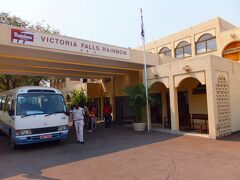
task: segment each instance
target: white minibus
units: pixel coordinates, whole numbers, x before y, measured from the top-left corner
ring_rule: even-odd
[[[66,139],[68,135],[68,122],[67,109],[64,98],[62,94],[59,90],[52,88],[33,86],[25,86],[27,87],[22,87],[0,93],[0,130],[4,133],[9,136],[9,143],[12,148],[14,148],[18,145],[29,144],[47,141]]]

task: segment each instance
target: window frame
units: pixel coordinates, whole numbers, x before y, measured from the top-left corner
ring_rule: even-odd
[[[217,50],[217,41],[215,41],[216,45],[216,49],[209,51],[208,50],[207,42],[214,39],[216,40],[216,36],[214,36],[212,34],[208,33],[204,34],[203,35],[199,37],[199,39],[203,37],[204,36],[209,34],[210,35],[211,35],[213,36],[212,37],[206,40],[203,40],[199,41],[199,40],[195,42],[195,51],[196,55],[206,54],[207,53],[212,52]],[[205,47],[205,51],[200,53],[198,53],[197,46],[198,43],[203,43],[204,42]]]
[[[171,56],[172,56],[172,50],[169,48],[165,46],[166,47],[161,48],[158,53],[158,54],[162,54],[166,56],[172,57]],[[165,48],[169,49],[167,51],[161,52],[163,49],[167,49]],[[170,53],[170,56],[169,55],[166,55],[166,53]]]
[[[180,59],[191,57],[192,57],[192,50],[191,43],[190,43],[187,41],[181,41],[181,43],[180,41],[174,50],[175,56],[173,57]],[[185,48],[189,46],[191,49],[191,55],[189,56],[185,56],[186,53]],[[177,50],[178,49],[182,49],[182,53],[183,57],[177,57],[177,52],[176,54]],[[177,47],[182,43],[184,42],[187,42],[188,44],[181,47]]]

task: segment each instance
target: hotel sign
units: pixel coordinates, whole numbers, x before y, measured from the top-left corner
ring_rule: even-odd
[[[108,57],[124,59],[130,59],[130,50],[126,48],[116,47],[118,46],[112,46],[100,43],[89,41],[72,38],[60,36],[58,35],[47,34],[39,32],[32,32],[20,29],[15,28],[11,28],[11,38],[10,36],[11,43],[32,46],[40,47],[59,50],[60,50],[83,53],[91,55],[103,56]]]
[[[240,47],[235,47],[237,48],[233,48],[225,50],[224,50],[223,54],[225,55],[235,53],[240,52]]]

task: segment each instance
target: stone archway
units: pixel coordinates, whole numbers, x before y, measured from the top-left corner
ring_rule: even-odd
[[[158,81],[151,84],[149,90],[149,96],[156,101],[150,104],[151,122],[153,125],[154,126],[159,126],[165,128],[171,128],[170,108],[169,94],[169,90],[168,89],[163,82]]]
[[[198,79],[191,77],[189,77],[182,80],[177,88],[178,96],[178,103],[179,125],[179,129],[183,131],[187,131],[204,133],[208,133],[208,114],[207,101],[207,97],[206,86],[202,84],[201,83]]]

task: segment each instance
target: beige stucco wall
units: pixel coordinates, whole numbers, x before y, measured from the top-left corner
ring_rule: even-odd
[[[222,57],[223,50],[224,50],[226,46],[232,42],[236,41],[240,41],[240,28],[234,28],[234,29],[227,31],[224,32],[220,34],[220,38],[219,39],[220,43],[220,47],[221,55]]]
[[[127,76],[115,76],[114,79],[114,86],[113,84],[114,91],[114,95],[117,96],[125,96],[126,94],[124,92],[124,88],[129,86],[133,86],[138,84],[142,82],[142,72],[140,71],[135,71],[137,72],[132,72]]]
[[[151,50],[151,52],[154,48],[155,53],[158,53],[162,48],[166,46],[170,48],[172,51],[172,57],[174,57],[174,49],[177,45],[178,43],[182,41],[186,41],[192,44],[192,48],[193,54],[192,52],[192,57],[188,57],[190,58],[195,57],[195,51],[194,53],[195,47],[195,41],[202,35],[206,33],[210,33],[217,36],[218,38],[220,31],[220,23],[221,19],[219,18],[215,18],[213,19],[208,21],[191,27],[165,37],[159,39],[153,42],[146,44],[146,50]],[[211,52],[216,55],[219,53],[217,52]]]
[[[175,53],[174,50],[178,44],[179,42],[184,41],[191,43],[192,52],[192,56],[190,57],[184,58],[186,59],[190,59],[192,58],[206,56],[204,55],[209,54],[218,56],[222,56],[222,52],[225,46],[231,42],[234,41],[239,40],[240,36],[240,29],[228,22],[221,18],[217,17],[208,21],[191,27],[170,35],[146,44],[146,50],[149,52],[159,53],[159,52],[163,47],[167,47],[171,49],[172,51],[172,57],[175,57]],[[195,50],[196,48],[195,43],[202,35],[207,33],[209,33],[216,37],[217,49],[217,50],[211,52],[200,54],[196,54]],[[233,39],[230,34],[236,34]],[[138,48],[136,49],[142,49],[140,48],[142,47]]]
[[[207,104],[207,99],[206,94],[198,94],[192,95],[194,94],[189,94],[189,113],[192,114],[206,114],[208,113]]]
[[[215,113],[211,112],[211,108],[213,105],[212,91],[211,86],[212,88],[211,73],[211,67],[210,56],[206,56],[197,58],[193,59],[178,60],[174,62],[163,64],[156,67],[157,75],[152,73],[151,69],[148,69],[148,77],[149,87],[155,82],[159,81],[165,84],[165,86],[169,88],[170,100],[171,118],[172,130],[179,130],[178,109],[178,99],[177,97],[178,87],[184,79],[186,79],[190,77],[198,79],[202,84],[206,84],[207,88],[208,109],[209,119],[209,127],[210,131],[209,136],[212,138],[216,138],[215,125]],[[183,69],[187,66],[191,67],[189,73]]]
[[[188,90],[189,94],[189,107],[190,113],[199,113],[208,114],[209,118],[209,135],[211,138],[215,138],[221,134],[219,127],[222,131],[226,130],[224,122],[221,128],[219,126],[222,116],[219,112],[219,108],[218,101],[219,92],[216,86],[218,82],[218,77],[226,77],[229,86],[230,108],[231,130],[232,132],[240,130],[240,116],[239,114],[240,110],[238,104],[240,97],[239,89],[240,89],[239,81],[240,75],[240,66],[239,62],[234,62],[231,60],[221,58],[225,47],[232,42],[240,41],[240,29],[228,22],[220,18],[216,18],[211,20],[157,40],[146,45],[146,49],[152,52],[158,53],[160,49],[166,46],[172,50],[172,57],[174,57],[174,49],[178,43],[184,40],[191,43],[192,51],[192,57],[177,60],[173,58],[160,55],[160,65],[156,67],[149,69],[148,73],[149,79],[149,86],[157,80],[162,82],[169,88],[170,94],[171,114],[172,118],[173,130],[178,130],[178,123],[177,90]],[[216,36],[217,50],[203,54],[196,55],[195,48],[195,43],[201,35],[206,33],[210,33]],[[189,84],[179,87],[182,80],[189,77],[193,77],[199,80],[202,84],[206,84],[207,88],[207,95],[195,95],[191,94],[191,85]],[[187,66],[191,67],[189,73],[183,70]],[[224,111],[225,115],[228,113]],[[226,98],[220,98],[220,100]]]
[[[232,132],[240,130],[240,107],[237,105],[240,100],[240,95],[239,91],[240,87],[240,78],[240,66],[239,62],[234,62],[234,61],[222,58],[224,48],[232,42],[240,41],[240,28],[239,28],[220,18],[216,18],[211,20],[159,39],[146,45],[146,49],[150,52],[158,53],[163,47],[169,47],[172,51],[172,57],[168,57],[163,55],[159,55],[161,64],[153,68],[149,68],[148,72],[149,86],[158,80],[166,85],[165,86],[169,88],[170,94],[171,114],[172,118],[173,130],[178,130],[178,116],[177,91],[181,91],[188,90],[189,94],[189,107],[190,113],[199,113],[208,114],[209,118],[209,135],[211,138],[215,138],[221,134],[226,134],[227,128],[227,123],[224,118],[228,113],[224,112],[225,115],[219,114],[221,107],[220,102],[227,98],[220,98],[222,91],[219,91],[216,84],[219,83],[218,78],[223,77],[227,79],[227,83],[229,87],[230,106],[229,111],[230,111],[231,127],[230,131]],[[210,33],[216,37],[217,50],[202,54],[196,54],[195,49],[196,49],[195,44],[199,37],[206,33]],[[184,85],[181,85],[181,81],[189,77],[193,77],[199,80],[202,84],[206,84],[207,88],[207,95],[195,95],[191,94],[191,83],[190,81]],[[184,41],[191,43],[192,52],[192,56],[184,59],[177,59],[173,58],[175,54],[174,50],[179,42]],[[190,68],[189,72],[182,70]]]
[[[215,139],[219,130],[217,129],[221,119],[221,115],[219,114],[217,94],[217,90],[216,86],[218,78],[221,76],[225,76],[229,90],[230,114],[231,128],[231,132],[238,131],[240,130],[240,108],[239,104],[240,100],[240,80],[240,63],[227,59],[211,55],[206,56],[193,59],[187,59],[160,65],[154,68],[157,72],[158,76],[155,76],[149,68],[148,71],[148,75],[149,87],[156,82],[162,82],[169,86],[170,98],[171,117],[173,126],[172,129],[174,130],[178,130],[178,117],[177,96],[176,94],[178,90],[189,90],[189,103],[190,113],[199,113],[208,114],[209,120],[209,137]],[[202,84],[206,84],[207,90],[207,95],[201,94],[195,95],[191,94],[191,86],[194,86],[194,83],[188,82],[185,79],[191,77],[198,79]],[[190,71],[185,71],[184,68],[187,64],[190,68]],[[184,79],[186,83],[181,83]]]
[[[71,81],[70,78],[66,78],[66,88],[63,89],[64,93],[69,93],[71,95],[70,91],[71,92],[74,90],[78,90],[82,89],[86,92],[84,93],[87,93],[87,83],[80,83],[80,81]]]
[[[215,79],[221,75],[224,75],[227,79],[229,86],[230,99],[231,107],[231,128],[233,132],[235,131],[239,131],[240,129],[240,108],[239,104],[240,100],[240,66],[239,62],[232,61],[227,59],[216,57],[212,57],[212,70],[214,78]],[[214,109],[216,112],[216,105],[215,103]],[[213,86],[215,86],[215,83],[213,83]]]
[[[101,83],[88,83],[87,86],[87,94],[89,98],[95,98],[99,97],[100,98],[104,96],[104,91],[103,87]]]

